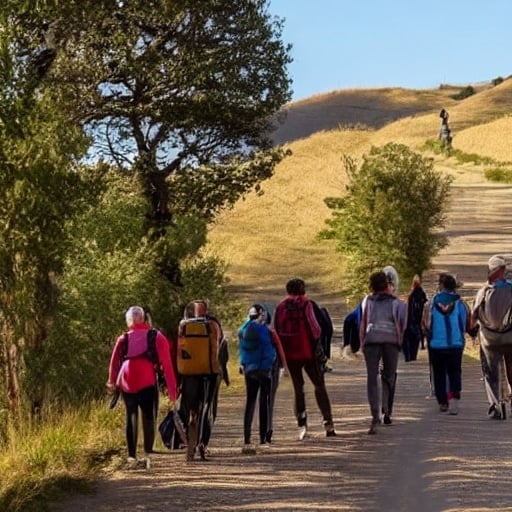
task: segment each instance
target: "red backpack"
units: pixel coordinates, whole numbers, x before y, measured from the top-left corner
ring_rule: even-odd
[[[275,319],[275,328],[281,340],[286,359],[292,361],[307,361],[313,358],[312,342],[309,327],[307,322],[305,310],[309,301],[302,301],[290,298],[287,298],[280,302],[276,308]]]

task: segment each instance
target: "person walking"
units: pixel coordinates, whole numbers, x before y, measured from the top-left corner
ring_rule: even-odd
[[[213,426],[217,413],[218,396],[220,384],[222,379],[228,387],[230,383],[227,367],[228,356],[227,340],[224,336],[222,327],[218,319],[209,313],[209,306],[206,300],[194,300],[185,307],[184,317],[178,327],[177,367],[180,381],[181,397],[179,412],[180,418],[185,418],[188,442],[186,459],[191,462],[197,452],[202,460],[206,460]]]
[[[252,423],[257,400],[259,394],[259,430],[260,444],[265,445],[267,441],[267,436],[269,429],[270,396],[272,380],[271,372],[276,358],[276,351],[272,342],[271,332],[266,323],[267,312],[264,307],[259,304],[254,304],[249,310],[248,318],[238,331],[240,360],[240,367],[244,377],[246,392],[246,401],[244,413],[244,442],[243,453],[255,453],[255,449],[251,444],[251,437]]]
[[[267,307],[265,307],[266,313],[265,318],[265,322],[270,331],[272,342],[276,351],[276,357],[271,370],[271,384],[269,401],[268,422],[268,430],[266,436],[266,443],[271,443],[273,434],[273,423],[275,399],[281,376],[287,368],[286,358],[284,352],[281,341],[275,329],[272,324],[272,315]]]
[[[418,274],[413,277],[411,289],[407,297],[407,326],[404,334],[403,349],[404,358],[406,362],[416,361],[419,347],[421,342],[422,349],[424,349],[424,337],[421,324],[424,306],[427,301],[427,296],[421,284],[421,280]]]
[[[126,414],[126,438],[128,455],[127,462],[129,468],[144,466],[149,469],[150,463],[149,456],[153,450],[155,435],[158,394],[157,370],[156,366],[160,365],[164,373],[169,401],[174,402],[178,395],[176,379],[170,356],[170,343],[163,333],[151,327],[145,320],[145,313],[143,308],[138,306],[132,306],[124,313],[128,332],[118,337],[111,355],[107,385],[108,391],[112,393],[119,391],[125,404]],[[138,416],[141,409],[145,458],[139,461],[136,457],[138,434]],[[152,335],[154,346],[150,347]]]
[[[506,402],[510,400],[510,393],[512,386],[512,283],[507,280],[507,260],[501,255],[494,255],[488,261],[488,276],[487,283],[479,289],[475,297],[472,312],[472,322],[479,330],[478,334],[480,343],[480,356],[485,387],[489,405],[488,416],[493,419],[506,419]]]
[[[470,323],[469,308],[456,292],[457,286],[457,279],[449,273],[440,273],[438,282],[439,290],[425,305],[423,319],[423,328],[428,334],[428,339],[433,377],[435,395],[441,412],[448,412],[452,415],[457,415],[459,411],[459,401],[461,397],[462,381],[462,357],[465,344],[465,332],[470,332]]]
[[[381,411],[383,415],[383,422],[387,425],[392,423],[392,415],[399,351],[402,343],[406,322],[406,304],[393,294],[394,285],[383,270],[372,274],[369,281],[371,293],[363,301],[360,328],[360,343],[365,358],[367,373],[367,394],[372,418],[368,434],[375,434],[377,427],[381,422]],[[378,380],[379,366],[382,360],[381,377],[381,397],[379,397]]]
[[[281,341],[285,355],[289,374],[293,384],[294,392],[294,410],[299,430],[299,439],[304,440],[308,434],[308,423],[305,398],[303,370],[307,375],[315,388],[315,399],[322,415],[325,432],[327,437],[336,436],[333,420],[331,406],[325,383],[325,374],[323,370],[323,363],[316,358],[315,348],[319,341],[321,333],[321,329],[315,317],[312,303],[306,295],[305,282],[299,278],[295,278],[288,281],[286,285],[287,296],[280,301],[276,308],[274,322],[275,329]]]

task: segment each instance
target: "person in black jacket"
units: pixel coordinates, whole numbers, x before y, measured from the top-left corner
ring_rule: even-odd
[[[333,323],[328,310],[324,307],[318,305],[315,301],[311,300],[313,307],[315,316],[321,329],[321,334],[319,342],[322,351],[318,347],[318,354],[322,363],[322,368],[324,372],[332,372],[332,368],[327,364],[329,359],[331,358],[331,345],[333,334]]]

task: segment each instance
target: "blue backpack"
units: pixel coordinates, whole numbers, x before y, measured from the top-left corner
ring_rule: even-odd
[[[350,345],[352,352],[356,353],[360,348],[359,330],[362,312],[362,308],[361,303],[345,317],[343,324],[343,346]]]
[[[266,324],[261,324],[252,320],[248,320],[242,327],[239,332],[240,361],[246,373],[253,371],[266,371],[271,369],[276,357],[276,352],[272,342],[270,330]]]

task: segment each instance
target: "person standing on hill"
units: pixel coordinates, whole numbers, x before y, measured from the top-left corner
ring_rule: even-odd
[[[276,307],[274,323],[275,330],[281,340],[294,390],[295,400],[295,412],[299,429],[299,439],[303,440],[307,435],[308,425],[305,398],[303,369],[315,387],[315,398],[322,415],[324,428],[327,437],[336,436],[333,420],[331,406],[325,383],[325,376],[321,362],[315,356],[315,348],[320,339],[321,329],[315,317],[312,303],[306,295],[305,282],[299,278],[295,278],[288,281],[286,285],[287,297],[283,298]]]
[[[382,411],[384,423],[390,426],[394,397],[399,351],[402,343],[406,322],[406,305],[393,294],[394,287],[390,277],[383,271],[373,273],[370,277],[370,286],[371,294],[363,299],[360,329],[360,343],[365,359],[367,371],[367,394],[372,418],[368,434],[375,434],[377,427],[381,422],[380,416]],[[379,401],[378,377],[379,371],[379,365],[382,360],[381,379],[381,396]]]
[[[127,462],[130,469],[143,465],[149,469],[149,456],[152,452],[155,437],[156,417],[156,405],[158,397],[157,373],[154,358],[149,351],[156,350],[157,362],[163,368],[169,399],[173,403],[177,398],[178,393],[175,375],[171,360],[169,340],[159,331],[152,328],[145,320],[145,313],[142,307],[132,305],[126,312],[125,316],[128,332],[120,336],[117,340],[111,356],[107,386],[109,392],[114,393],[116,389],[120,390],[126,409],[126,437],[128,452]],[[144,442],[145,459],[137,462],[136,455],[138,432],[138,413],[139,407],[142,413],[142,422]],[[154,348],[150,347],[150,335],[154,335]]]
[[[443,108],[440,112],[441,124],[439,135],[439,139],[444,149],[451,149],[452,138],[451,131],[448,122],[449,115],[447,111]]]

